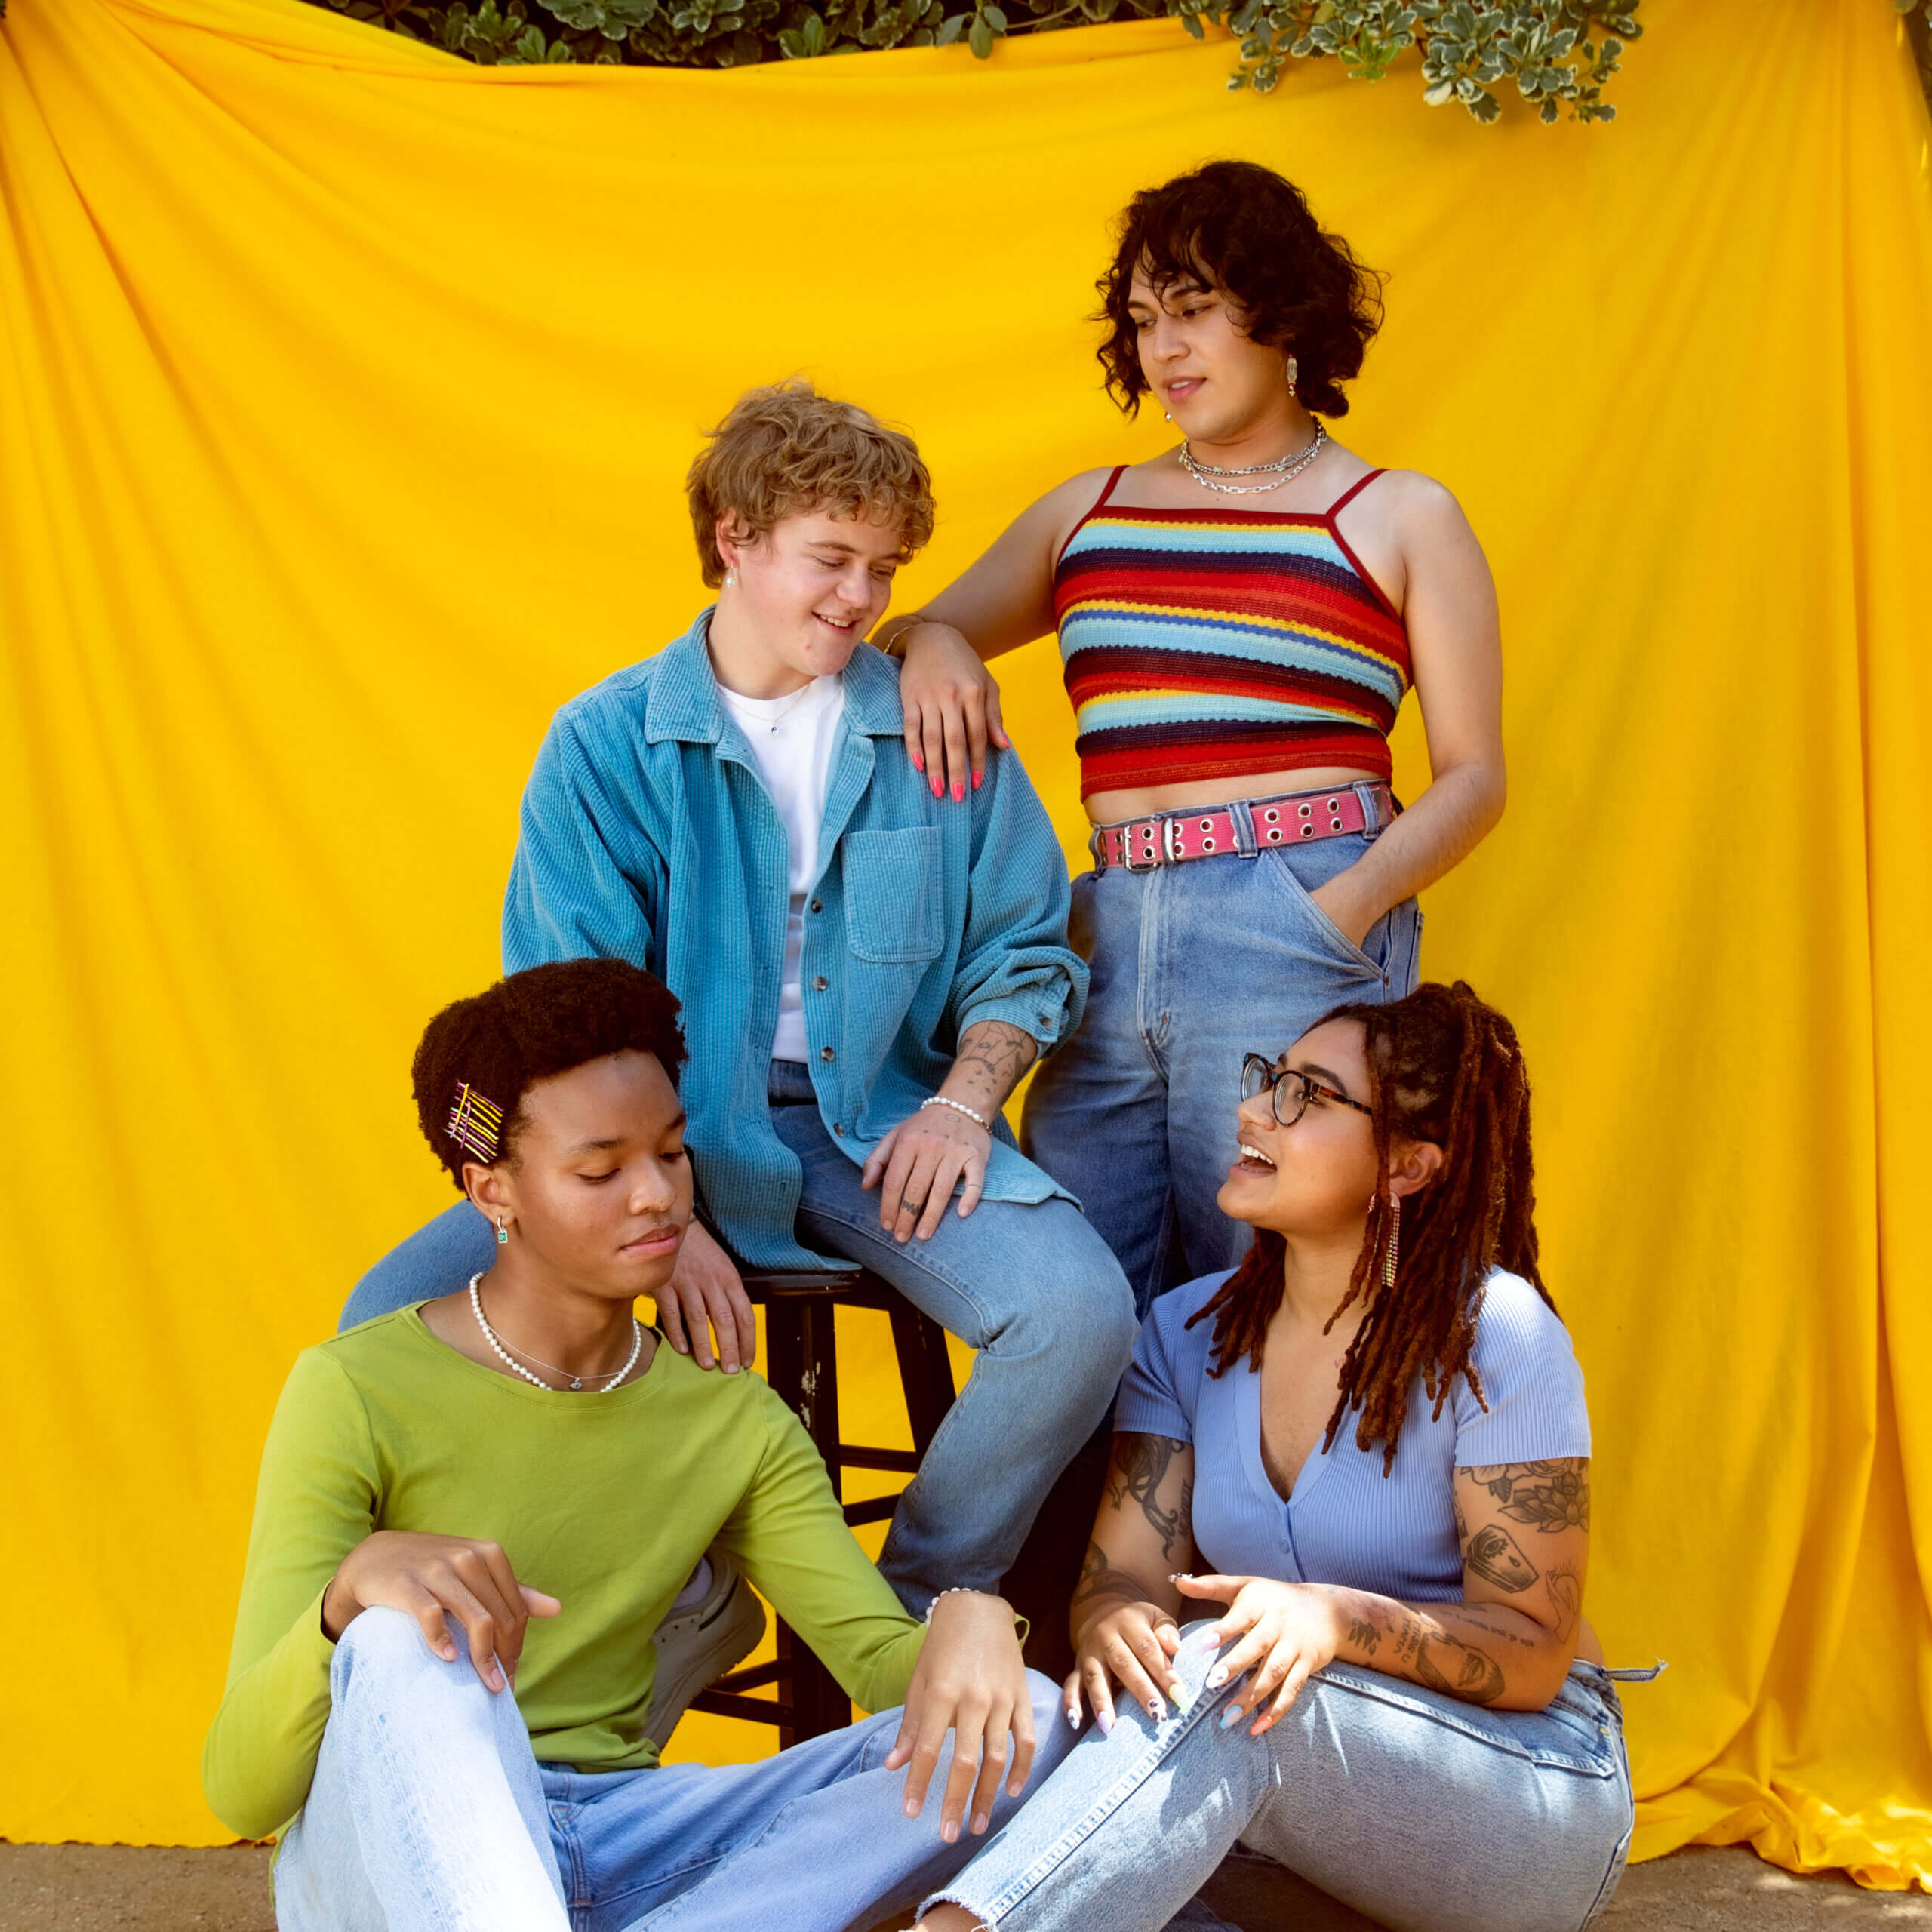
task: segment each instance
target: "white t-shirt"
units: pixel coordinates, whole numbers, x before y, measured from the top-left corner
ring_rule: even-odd
[[[805,897],[818,870],[818,839],[823,816],[830,762],[844,700],[841,676],[822,676],[799,691],[771,700],[746,697],[719,685],[720,697],[748,742],[769,793],[785,825],[788,835],[789,902],[786,943],[773,1058],[801,1062],[808,1059],[801,978]]]

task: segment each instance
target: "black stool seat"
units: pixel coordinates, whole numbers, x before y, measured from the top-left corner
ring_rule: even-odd
[[[955,1396],[944,1331],[870,1271],[826,1269],[777,1271],[740,1270],[747,1295],[765,1311],[766,1374],[771,1387],[798,1417],[824,1460],[835,1492],[843,1499],[843,1470],[851,1467],[914,1474]],[[850,1700],[828,1669],[780,1617],[776,1623],[777,1656],[773,1660],[727,1674],[692,1700],[693,1710],[777,1725],[781,1747],[848,1726],[852,1717]],[[882,1311],[890,1320],[914,1448],[910,1451],[844,1443],[840,1435],[835,1314],[840,1306]],[[845,1519],[854,1525],[889,1518],[898,1500],[893,1495],[843,1503]],[[745,1694],[771,1684],[778,1687],[777,1700]]]

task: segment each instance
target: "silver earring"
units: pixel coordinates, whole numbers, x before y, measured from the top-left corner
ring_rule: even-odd
[[[506,1245],[509,1239],[504,1218],[500,1215],[497,1218],[496,1240],[499,1245]]]
[[[737,587],[737,578],[735,570],[728,570],[724,578],[724,583],[726,587]]]
[[[1164,420],[1171,423],[1173,420],[1171,412],[1164,411]]]

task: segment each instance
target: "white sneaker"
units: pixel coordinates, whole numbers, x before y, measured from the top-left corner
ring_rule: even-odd
[[[722,1549],[715,1546],[706,1552],[705,1562],[653,1635],[657,1664],[651,1702],[645,1724],[645,1734],[662,1749],[697,1693],[743,1662],[762,1638],[767,1623],[763,1604]],[[701,1582],[706,1567],[710,1571],[708,1587]]]

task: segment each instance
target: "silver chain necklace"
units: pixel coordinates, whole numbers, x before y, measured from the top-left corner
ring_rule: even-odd
[[[1198,485],[1215,493],[1235,495],[1260,494],[1275,490],[1304,472],[1313,462],[1329,441],[1324,425],[1318,420],[1312,440],[1304,449],[1270,462],[1238,468],[1223,468],[1201,463],[1193,454],[1189,441],[1183,438],[1177,458],[1183,469]],[[1247,485],[1215,479],[1266,475],[1271,479],[1263,483]]]
[[[481,1271],[469,1278],[469,1293],[474,1316],[486,1341],[506,1367],[530,1383],[549,1392],[559,1392],[515,1361],[484,1315],[480,1297]],[[644,1331],[633,1315],[633,1346],[625,1364],[605,1382],[604,1388],[593,1392],[611,1392],[631,1371],[641,1354]],[[568,1377],[571,1390],[583,1390],[584,1380],[571,1371],[544,1361],[519,1349],[516,1352],[552,1373]]]

